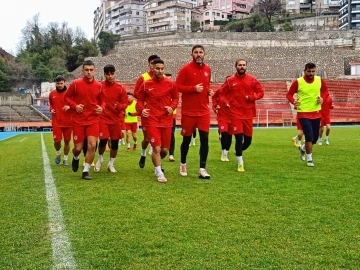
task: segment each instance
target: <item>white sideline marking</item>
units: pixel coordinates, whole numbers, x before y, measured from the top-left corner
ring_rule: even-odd
[[[20,142],[22,142],[28,138],[22,138],[24,139],[20,140]]]
[[[58,196],[56,188],[55,181],[53,177],[43,137],[43,135],[41,132],[42,151],[44,166],[44,170],[46,193],[46,198],[48,206],[49,229],[51,236],[52,242],[53,264],[53,269],[76,269],[76,263],[71,251],[71,244],[69,238],[65,229],[65,225],[63,222],[63,217],[61,207]]]

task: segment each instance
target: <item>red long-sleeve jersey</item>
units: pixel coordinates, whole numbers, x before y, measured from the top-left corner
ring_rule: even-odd
[[[127,97],[127,93],[123,86],[117,82],[111,83],[103,80],[102,85],[105,95],[105,100],[106,106],[104,112],[100,116],[100,121],[107,124],[113,125],[118,124],[124,121],[124,115],[123,111],[126,109],[128,101]]]
[[[94,79],[90,83],[84,78],[80,78],[71,82],[68,89],[65,94],[64,98],[66,104],[70,106],[73,111],[72,115],[73,117],[73,124],[81,126],[86,125],[94,124],[99,122],[100,115],[95,113],[96,105],[98,105],[105,109],[105,100],[104,93],[102,88],[102,84]],[[76,112],[76,106],[79,104],[84,105],[83,110],[81,113]]]
[[[211,75],[211,68],[205,64],[199,65],[192,61],[181,68],[177,74],[176,83],[179,92],[182,93],[181,98],[182,98],[181,107],[181,114],[189,116],[202,116],[206,115],[210,113],[209,102],[209,95]],[[197,92],[195,85],[202,83],[203,87],[203,92]]]
[[[147,117],[146,125],[156,127],[172,127],[173,123],[173,114],[168,114],[164,106],[170,106],[173,110],[177,108],[178,102],[179,94],[175,83],[169,78],[164,77],[159,80],[155,78],[150,80],[146,81],[142,84],[138,93],[138,101],[136,105],[137,111],[141,112],[145,109],[149,109],[149,117]]]
[[[213,109],[216,113],[217,111],[217,119],[218,121],[222,121],[231,122],[230,111],[231,110],[227,107],[226,106],[226,102],[222,96],[220,94],[220,89],[218,89],[214,94],[212,97],[212,101]],[[216,108],[218,106],[221,108]]]
[[[236,73],[235,74],[227,78],[222,87],[217,91],[221,90],[219,94],[223,99],[225,103],[230,105],[230,116],[232,120],[241,119],[248,119],[252,118],[256,116],[255,101],[260,99],[264,97],[264,92],[263,88],[260,83],[253,75],[245,73],[245,74],[241,76]]]
[[[323,99],[323,102],[321,106],[321,113],[322,117],[329,117],[330,115],[330,109],[331,109],[335,108],[333,106],[332,99],[329,95],[327,96]]]
[[[72,127],[71,110],[64,111],[63,108],[66,104],[65,103],[64,96],[67,90],[63,91],[64,92],[59,92],[55,89],[50,92],[49,97],[50,111],[55,110],[55,114],[52,114],[52,126],[63,127]]]

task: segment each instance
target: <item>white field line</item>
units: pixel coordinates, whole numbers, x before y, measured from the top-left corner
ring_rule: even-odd
[[[24,139],[20,140],[20,142],[22,142],[28,138],[22,138]]]
[[[46,192],[46,198],[48,206],[49,229],[51,237],[52,242],[53,264],[53,269],[76,269],[76,263],[71,251],[71,244],[68,235],[66,231],[61,208],[56,188],[55,181],[54,177],[53,177],[46,148],[43,137],[43,135],[41,132],[42,150],[43,159],[44,167],[44,172]]]

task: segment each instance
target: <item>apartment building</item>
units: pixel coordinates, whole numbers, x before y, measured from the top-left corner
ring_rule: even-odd
[[[350,29],[360,29],[360,0],[341,0],[340,2],[339,17],[339,29],[343,30]]]
[[[340,0],[286,0],[286,11],[289,13],[315,13],[319,15],[334,14],[338,13],[340,5]]]
[[[143,33],[145,28],[144,21],[143,7],[146,1],[136,0],[102,0],[100,6],[94,12],[94,36],[96,40],[101,31],[106,31],[123,36],[129,36],[138,33]]]
[[[146,28],[146,32],[149,33],[176,30],[191,31],[191,11],[193,7],[193,4],[191,0],[151,0],[145,4],[143,8],[145,16]]]
[[[211,5],[207,4],[203,4],[205,5],[195,7],[192,11],[192,20],[199,21],[201,30],[206,31],[220,30],[220,26],[215,24],[216,21],[226,21],[230,20],[227,18],[231,17],[231,13],[226,12],[221,10],[222,9],[215,8]]]
[[[255,0],[211,0],[213,8],[221,10],[224,12],[227,12],[233,14],[233,17],[240,17],[236,15],[247,14],[249,14],[255,4]]]

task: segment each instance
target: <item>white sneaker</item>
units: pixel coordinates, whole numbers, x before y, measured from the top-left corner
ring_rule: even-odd
[[[330,144],[328,139],[325,139],[325,144],[328,145]]]
[[[229,162],[228,156],[225,156],[225,161],[228,162]]]
[[[199,170],[199,178],[202,179],[210,179],[211,176],[208,174],[206,170]]]
[[[221,154],[221,161],[225,162],[226,160],[226,156],[223,154]]]
[[[159,174],[161,175],[157,176],[157,181],[161,183],[166,183],[167,181],[167,180],[164,174]]]
[[[169,155],[169,160],[170,162],[174,162],[175,160],[174,156],[173,155]]]
[[[97,172],[99,172],[101,168],[102,164],[103,163],[99,161],[101,160],[98,160],[95,165],[94,167],[94,171]]]
[[[185,176],[187,176],[187,169],[186,164],[180,164],[180,175]]]
[[[319,139],[318,141],[318,145],[320,145],[321,147],[322,143],[322,139]]]
[[[308,160],[307,162],[307,166],[310,167],[314,167],[315,166],[312,160]]]
[[[114,167],[113,165],[108,165],[107,170],[112,173],[116,173],[117,171]]]

